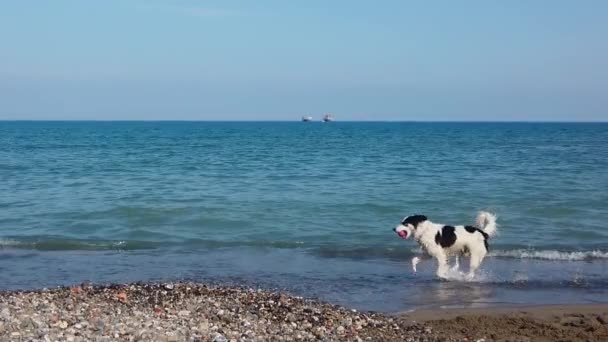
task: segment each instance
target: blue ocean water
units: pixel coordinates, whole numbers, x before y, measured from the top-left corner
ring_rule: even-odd
[[[453,123],[105,122],[0,122],[0,289],[47,287],[84,281],[105,282],[192,280],[281,288],[299,294],[364,309],[398,311],[424,306],[475,305],[607,301],[608,281],[608,124],[540,123]],[[413,241],[402,241],[391,230],[402,217],[415,213],[426,214],[431,220],[451,224],[472,224],[478,210],[491,210],[499,216],[500,234],[490,242],[491,253],[475,281],[440,281],[434,278],[435,262],[426,260],[413,275],[408,261],[419,251]]]

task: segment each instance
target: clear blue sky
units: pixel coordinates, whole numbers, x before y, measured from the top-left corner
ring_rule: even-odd
[[[233,120],[247,119],[292,120],[306,114],[318,117],[330,111],[340,120],[608,120],[608,0],[419,1],[338,1],[318,0],[300,1],[90,0],[21,0],[0,2],[0,119],[154,119]]]

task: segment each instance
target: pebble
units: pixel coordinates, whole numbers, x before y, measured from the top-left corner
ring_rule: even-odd
[[[0,315],[3,319],[8,320],[10,319],[10,310],[7,308],[2,308],[4,309],[0,310]]]
[[[224,336],[220,334],[216,334],[212,340],[212,342],[227,342],[228,340]]]
[[[375,340],[390,341],[404,341],[411,337],[415,341],[420,341],[421,331],[396,331],[388,322],[394,318],[373,313],[363,316],[356,311],[275,292],[242,288],[216,287],[193,283],[171,283],[167,284],[144,284],[93,286],[82,286],[77,292],[72,288],[60,288],[43,291],[21,292],[0,292],[0,340],[49,341],[89,341],[108,342],[117,340],[132,341],[212,341],[217,342],[238,341],[306,341],[317,340],[334,341],[347,339],[351,341]],[[116,300],[118,294],[122,293],[129,301]],[[379,325],[367,324],[367,317]]]
[[[179,340],[179,339],[176,333],[170,332],[168,332],[167,335],[167,342],[178,342]]]

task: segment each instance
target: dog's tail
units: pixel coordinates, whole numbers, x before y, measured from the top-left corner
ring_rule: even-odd
[[[496,219],[497,219],[495,215],[489,212],[481,211],[478,215],[476,221],[476,225],[491,238],[497,234],[497,228]]]

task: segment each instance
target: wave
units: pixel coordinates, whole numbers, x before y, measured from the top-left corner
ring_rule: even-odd
[[[38,239],[29,239],[0,239],[0,249],[21,249],[47,251],[78,251],[76,250],[91,251],[118,250],[129,250],[152,249],[156,248],[160,245],[154,242],[140,241],[127,241],[119,240],[115,241],[93,240],[66,239],[64,238]]]
[[[608,251],[599,250],[575,251],[544,250],[524,249],[515,249],[511,250],[497,250],[489,253],[487,256],[506,259],[532,259],[554,261],[580,261],[603,260],[608,260]],[[421,253],[416,249],[411,250],[373,247],[345,248],[334,248],[320,247],[315,249],[315,253],[323,257],[341,257],[355,259],[373,258],[373,257],[393,259],[399,259],[412,257]]]
[[[78,239],[59,237],[13,237],[12,238],[0,239],[0,249],[20,249],[46,251],[76,251],[80,250],[89,251],[128,251],[147,250],[163,248],[178,248],[195,249],[206,248],[210,249],[248,247],[261,248],[291,249],[300,247],[305,243],[300,241],[219,241],[213,240],[193,239],[181,242],[177,241],[164,241],[126,240],[94,240]]]
[[[587,251],[569,251],[547,250],[516,249],[518,250],[495,251],[488,254],[491,256],[504,258],[527,259],[551,260],[560,261],[583,261],[597,259],[608,259],[608,251],[595,250]]]
[[[321,245],[317,243],[302,241],[260,240],[218,240],[196,239],[154,241],[146,240],[114,240],[80,239],[58,236],[31,236],[25,237],[18,236],[14,237],[0,238],[0,249],[20,249],[46,251],[133,251],[168,248],[188,250],[239,248],[297,249],[322,258],[371,259],[375,258],[380,259],[402,260],[420,254],[419,248],[387,247],[383,245],[341,245],[328,243]],[[530,259],[554,261],[577,261],[608,260],[608,250],[600,248],[594,248],[585,250],[536,249],[514,246],[510,248],[491,251],[488,256],[507,259]]]

